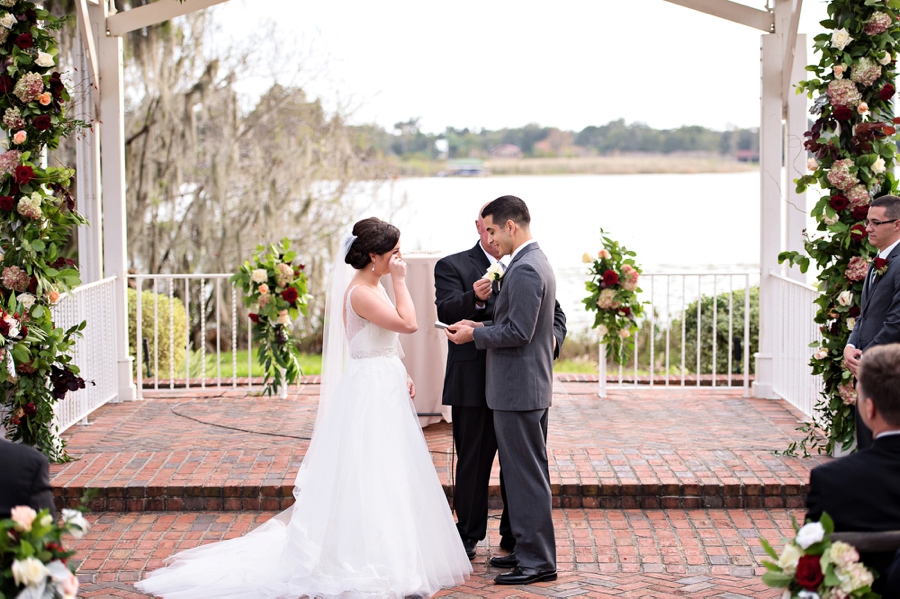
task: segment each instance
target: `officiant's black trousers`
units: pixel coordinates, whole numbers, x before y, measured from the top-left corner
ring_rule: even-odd
[[[489,486],[492,466],[497,452],[497,440],[494,430],[493,411],[486,407],[453,406],[451,411],[453,435],[457,457],[453,503],[457,518],[457,527],[461,538],[479,541],[485,538],[487,533]],[[501,516],[500,527],[501,536],[512,540],[503,474],[501,469],[500,487],[504,508]]]

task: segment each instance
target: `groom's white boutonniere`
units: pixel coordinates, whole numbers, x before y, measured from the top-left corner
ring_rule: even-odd
[[[505,271],[501,263],[495,262],[489,266],[485,274],[482,278],[487,279],[493,282],[497,282],[499,287],[500,282],[504,275]]]

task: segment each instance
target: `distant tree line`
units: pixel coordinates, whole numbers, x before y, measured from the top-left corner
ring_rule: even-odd
[[[469,130],[449,127],[442,133],[433,134],[422,132],[419,127],[419,119],[413,118],[396,124],[391,132],[374,125],[358,126],[357,131],[374,153],[403,158],[435,159],[442,158],[489,157],[501,147],[513,153],[512,145],[525,157],[574,156],[605,155],[619,153],[671,153],[698,152],[731,156],[758,157],[758,129],[734,129],[718,131],[699,126],[684,126],[673,129],[656,129],[639,122],[628,124],[621,118],[600,126],[589,126],[578,132],[562,130],[533,123],[517,128]]]

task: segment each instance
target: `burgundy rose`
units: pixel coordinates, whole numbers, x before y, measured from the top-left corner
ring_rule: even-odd
[[[20,165],[15,168],[14,175],[16,183],[20,185],[26,185],[32,181],[36,176],[32,167],[27,165]]]
[[[0,75],[0,92],[5,94],[11,92],[14,87],[14,83],[11,77],[7,75]]]
[[[620,308],[620,312],[625,316],[629,316],[631,315],[631,311],[630,307],[626,306],[624,306]]]
[[[13,211],[15,208],[15,201],[13,197],[9,196],[0,196],[0,210],[3,210],[9,212]]]
[[[9,324],[4,320],[5,319],[0,318],[0,333],[4,338],[8,336],[10,328]]]
[[[831,196],[829,204],[835,211],[839,212],[845,210],[849,205],[849,201],[847,197],[841,194]]]
[[[27,337],[28,331],[28,327],[26,326],[22,326],[20,330],[20,339],[21,337],[23,339]]]
[[[31,416],[35,415],[37,410],[34,404],[30,402],[28,402],[23,408],[24,411],[26,415]]]
[[[32,23],[37,23],[37,18],[36,11],[32,9],[27,9],[25,12],[14,15],[19,22],[26,21]]]
[[[295,304],[299,296],[297,291],[294,287],[290,287],[281,292],[281,297],[291,305]]]
[[[254,313],[249,313],[248,316],[251,321],[256,324],[260,323],[259,322],[259,318],[258,314]]]
[[[65,87],[62,82],[60,73],[56,72],[53,72],[50,77],[48,84],[51,92],[54,97],[58,99],[61,97]]]
[[[28,286],[28,291],[33,294],[37,294],[37,286],[38,282],[36,277],[31,275]]]
[[[851,215],[854,220],[860,221],[866,219],[868,214],[869,205],[861,205],[853,209]]]
[[[50,128],[52,124],[50,116],[46,115],[40,115],[34,119],[33,124],[36,129],[40,131],[44,131]]]
[[[60,256],[50,265],[53,268],[59,270],[66,268],[71,267],[75,265],[75,261],[71,259]]]
[[[29,33],[23,33],[16,37],[15,44],[21,49],[28,49],[33,47],[34,43],[33,36]]]
[[[895,87],[891,84],[887,84],[879,91],[879,98],[883,101],[888,101],[894,96],[895,92]]]
[[[852,116],[852,111],[846,106],[836,106],[833,113],[835,118],[840,121],[845,121],[849,120]]]
[[[887,259],[879,257],[875,257],[873,265],[875,270],[879,270],[883,268],[887,265],[888,261]]]
[[[853,306],[849,309],[848,314],[849,316],[854,318],[858,318],[861,314],[861,310],[859,306]]]
[[[855,241],[861,241],[867,237],[867,232],[864,225],[858,223],[850,228],[850,237]]]
[[[603,281],[606,286],[609,287],[616,285],[619,281],[619,276],[614,270],[608,270],[603,273]]]
[[[820,562],[821,556],[811,555],[802,555],[799,560],[796,571],[796,578],[799,585],[806,590],[815,591],[824,580],[824,575],[822,571]]]

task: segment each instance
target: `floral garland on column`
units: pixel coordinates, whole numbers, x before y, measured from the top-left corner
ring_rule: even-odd
[[[815,49],[821,53],[820,63],[806,67],[815,77],[798,84],[798,94],[804,91],[815,101],[810,113],[817,119],[806,135],[805,147],[812,155],[808,162],[808,174],[796,180],[798,194],[804,192],[809,185],[819,184],[826,192],[811,212],[817,223],[818,234],[806,236],[805,253],[783,252],[779,259],[798,265],[804,273],[813,259],[818,269],[821,291],[816,319],[823,336],[823,345],[817,348],[811,359],[813,373],[823,375],[824,387],[812,423],[800,428],[808,435],[799,445],[805,454],[809,446],[831,451],[836,447],[849,448],[853,442],[855,425],[851,406],[855,401],[852,375],[843,363],[843,350],[859,314],[863,281],[875,249],[869,245],[864,221],[872,198],[896,192],[897,184],[892,172],[896,160],[895,123],[892,110],[897,45],[900,35],[897,16],[900,0],[879,1],[833,0],[828,7],[829,18],[821,24],[832,32],[815,37]],[[817,428],[827,433],[824,448],[817,437]],[[797,444],[791,444],[789,452],[797,450]]]
[[[256,311],[248,314],[252,324],[252,337],[259,345],[258,360],[265,373],[264,382],[266,393],[270,395],[283,386],[295,383],[302,373],[298,361],[299,350],[291,333],[293,323],[301,313],[306,316],[310,296],[307,291],[307,279],[304,264],[291,265],[297,254],[290,250],[290,241],[285,237],[280,245],[256,246],[257,254],[243,265],[231,278],[231,282],[243,289],[245,306]]]
[[[589,296],[583,300],[586,310],[596,312],[592,328],[598,329],[601,343],[608,346],[614,359],[617,363],[625,365],[634,346],[634,336],[638,331],[637,319],[643,315],[643,305],[637,300],[637,294],[641,292],[638,284],[641,268],[633,261],[636,254],[609,237],[601,230],[603,248],[595,258],[586,253],[581,260],[589,265],[589,280],[585,282]]]

